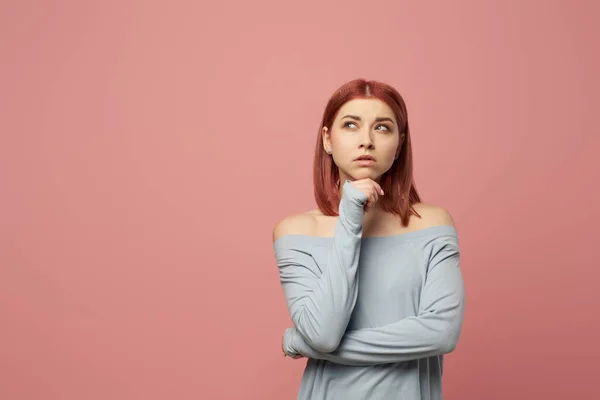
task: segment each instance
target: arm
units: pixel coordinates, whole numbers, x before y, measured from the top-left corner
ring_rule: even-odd
[[[308,252],[288,245],[290,237],[282,237],[274,243],[281,283],[287,302],[289,311],[297,333],[304,343],[317,351],[328,352],[333,351],[338,345],[346,329],[357,298],[358,285],[356,277],[362,236],[362,225],[364,214],[364,206],[368,197],[345,181],[339,208],[339,215],[332,244],[328,251],[327,264],[320,267]]]
[[[289,354],[300,354],[310,358],[326,360],[339,364],[352,365],[370,365],[401,362],[444,354],[453,351],[458,341],[462,325],[464,309],[464,287],[459,262],[459,252],[456,235],[447,235],[436,239],[430,244],[431,251],[425,285],[421,294],[420,309],[418,315],[405,318],[395,323],[380,327],[348,331],[344,336],[338,348],[333,352],[328,353],[319,351],[311,346],[299,336],[294,328],[287,329],[284,338],[284,347]]]

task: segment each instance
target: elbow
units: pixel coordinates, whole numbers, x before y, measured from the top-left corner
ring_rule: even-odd
[[[313,349],[321,353],[332,353],[338,348],[342,339],[344,332],[343,330],[335,329],[332,327],[322,327],[322,329],[312,329],[307,332],[299,328],[299,332],[301,332],[305,342]]]
[[[307,344],[315,350],[322,353],[331,353],[335,351],[338,347],[342,338],[335,335],[324,335],[322,336],[318,336],[311,338],[307,340]]]
[[[462,329],[463,320],[462,315],[457,318],[453,318],[447,321],[444,328],[438,333],[437,344],[439,354],[445,354],[452,353],[456,349]]]
[[[332,318],[323,320],[314,318],[299,318],[295,325],[307,345],[316,351],[323,353],[331,353],[337,349],[345,332],[345,327],[348,323]]]
[[[456,341],[446,341],[442,343],[441,343],[439,347],[439,349],[441,354],[447,354],[451,353],[455,350],[457,343]]]
[[[459,336],[459,332],[448,332],[447,334],[443,335],[439,338],[437,345],[438,351],[441,354],[445,354],[452,353],[456,349],[458,342]]]

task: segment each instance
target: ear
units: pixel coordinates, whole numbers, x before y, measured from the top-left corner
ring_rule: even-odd
[[[322,136],[323,146],[326,152],[329,150],[327,149],[331,149],[331,143],[330,134],[327,127],[325,125],[322,129]]]
[[[403,143],[404,145],[405,133],[403,132],[400,133],[400,138],[398,147],[394,158],[395,160],[398,159],[399,156],[402,149]]]

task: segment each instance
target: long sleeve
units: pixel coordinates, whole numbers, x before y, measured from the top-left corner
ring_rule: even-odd
[[[317,351],[328,352],[333,351],[338,345],[346,329],[356,302],[358,290],[357,273],[362,235],[362,224],[364,217],[364,206],[368,197],[346,181],[344,185],[339,207],[339,216],[328,252],[326,265],[318,265],[311,255],[297,246],[295,242],[298,238],[282,237],[274,243],[281,284],[286,298],[291,318],[302,341]]]
[[[425,247],[429,259],[424,286],[421,293],[418,315],[404,318],[394,323],[379,327],[349,331],[345,334],[336,350],[328,353],[314,348],[299,335],[294,328],[287,329],[284,338],[284,347],[289,354],[300,354],[310,358],[326,360],[336,363],[354,366],[394,363],[440,355],[453,351],[458,341],[463,321],[464,307],[464,287],[459,260],[458,237],[453,235],[443,235],[432,240]]]

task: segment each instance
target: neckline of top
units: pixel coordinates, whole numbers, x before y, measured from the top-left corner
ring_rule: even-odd
[[[436,225],[416,230],[389,235],[371,236],[362,237],[361,241],[384,240],[388,240],[393,239],[406,241],[436,233],[453,235],[457,237],[457,231],[455,227],[448,225]],[[285,234],[274,241],[273,244],[275,247],[279,244],[288,240],[296,239],[305,240],[318,240],[327,241],[332,240],[335,236],[319,236],[304,234]]]

